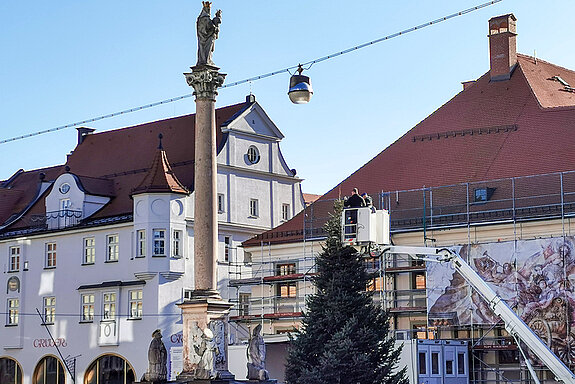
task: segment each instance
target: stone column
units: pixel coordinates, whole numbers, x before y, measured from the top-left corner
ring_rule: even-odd
[[[177,305],[182,309],[183,333],[183,372],[178,376],[178,380],[204,380],[217,379],[222,381],[235,379],[228,369],[227,354],[228,314],[232,304],[222,299],[217,290],[216,270],[218,239],[217,202],[216,124],[215,113],[216,90],[223,84],[225,75],[218,72],[219,68],[206,64],[191,67],[192,73],[185,73],[188,84],[194,88],[196,98],[194,190],[195,194],[194,219],[194,277],[195,287],[191,299]]]
[[[195,201],[194,210],[194,271],[195,289],[198,294],[203,293],[209,296],[217,294],[216,268],[218,241],[217,210],[217,178],[215,104],[218,89],[223,83],[225,75],[218,72],[219,68],[208,65],[199,65],[191,68],[193,72],[185,74],[188,84],[194,88],[196,99],[195,143],[195,165],[194,188]]]

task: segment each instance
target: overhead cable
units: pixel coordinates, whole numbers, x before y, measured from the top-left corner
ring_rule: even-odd
[[[310,67],[313,65],[366,47],[428,27],[456,17],[461,16],[503,1],[504,0],[493,0],[431,21],[430,21],[381,38],[316,59],[310,61],[246,79],[223,85],[221,88],[228,88],[266,78],[297,69],[300,65]],[[181,100],[193,96],[193,94],[188,94],[120,111],[52,128],[6,139],[0,140],[0,144],[2,144],[61,130],[105,119],[138,111]]]

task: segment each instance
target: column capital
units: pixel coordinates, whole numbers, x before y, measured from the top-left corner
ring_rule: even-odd
[[[215,101],[218,94],[216,89],[222,86],[226,75],[219,72],[219,68],[211,65],[201,65],[197,66],[191,67],[192,71],[191,73],[184,73],[188,85],[194,87],[194,96],[198,99],[206,99]]]

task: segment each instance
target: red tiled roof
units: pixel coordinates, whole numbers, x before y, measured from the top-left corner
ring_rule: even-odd
[[[553,76],[559,76],[575,87],[575,72],[525,55],[518,55],[518,63],[510,80],[491,83],[488,72],[410,130],[399,139],[311,205],[310,209],[322,203],[320,210],[328,209],[325,202],[349,194],[354,187],[374,195],[382,191],[396,191],[469,182],[574,170],[575,166],[575,94],[567,91],[559,81],[553,80]],[[303,212],[291,220],[244,243],[245,246],[259,244],[264,238],[266,242],[280,242],[298,241],[303,237]],[[279,236],[279,232],[295,234],[292,236]]]
[[[135,188],[149,181],[149,186],[155,184],[158,173],[151,168],[153,156],[156,152],[158,134],[163,134],[163,147],[169,156],[171,171],[163,173],[170,188],[192,191],[194,176],[194,157],[195,115],[191,114],[101,133],[88,134],[69,156],[65,165],[70,167],[70,172],[78,176],[82,185],[88,193],[112,197],[111,201],[91,218],[102,218],[132,213],[133,205],[130,195]],[[39,172],[45,172],[47,181],[52,181],[65,172],[64,165],[55,167],[24,172],[0,184],[0,192],[5,192],[10,199],[0,198],[0,226],[4,219],[20,212],[33,201],[39,187]],[[216,109],[216,126],[220,127],[246,109],[251,103],[242,103]],[[26,216],[45,214],[45,195],[30,208]],[[227,139],[227,135],[216,129],[216,144],[218,153]],[[26,227],[29,222],[25,219],[14,224],[12,228]],[[17,192],[6,192],[9,190],[22,190],[22,196],[16,200]],[[155,170],[166,170],[163,157],[161,166]]]
[[[164,192],[173,193],[188,194],[189,192],[180,182],[175,175],[168,161],[166,153],[161,147],[156,150],[155,157],[149,170],[140,185],[133,190],[132,195],[144,193],[153,193]]]
[[[312,203],[321,197],[321,195],[305,193],[303,193],[303,196],[305,204],[308,205]]]

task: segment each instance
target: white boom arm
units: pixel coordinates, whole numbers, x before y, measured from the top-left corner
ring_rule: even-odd
[[[575,384],[575,375],[565,365],[549,348],[525,323],[479,275],[459,254],[454,251],[444,248],[424,247],[390,246],[385,248],[384,253],[407,254],[416,259],[438,262],[450,262],[454,267],[464,278],[487,302],[495,314],[504,322],[506,330],[514,337],[519,340],[524,342],[528,347],[547,367],[555,376],[557,380],[566,384]],[[423,254],[428,257],[422,257]]]

